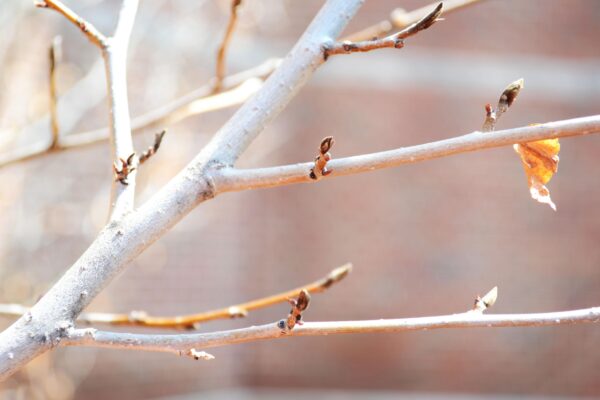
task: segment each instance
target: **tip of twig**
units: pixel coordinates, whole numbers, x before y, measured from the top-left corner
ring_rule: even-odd
[[[498,290],[497,285],[482,297],[478,296],[476,297],[473,309],[473,311],[482,312],[488,309],[494,305],[498,297]]]
[[[421,19],[413,24],[402,30],[396,34],[394,36],[400,39],[403,39],[413,35],[423,30],[427,29],[439,20],[443,10],[443,3],[439,3],[431,12]]]
[[[48,4],[43,0],[34,0],[33,3],[35,7],[42,8],[47,8],[48,6]]]
[[[245,317],[248,315],[248,311],[242,308],[235,306],[230,306],[228,310],[229,316],[232,318],[240,318]]]
[[[325,289],[345,278],[352,270],[353,266],[350,262],[345,265],[338,267],[331,271],[327,277],[326,283],[323,286]]]
[[[505,99],[507,107],[511,106],[518,95],[521,89],[524,88],[524,79],[520,78],[507,86],[502,93],[500,101],[502,102]]]
[[[334,140],[332,136],[328,136],[323,139],[320,145],[320,150],[321,154],[324,154],[328,152],[332,147],[334,143]]]

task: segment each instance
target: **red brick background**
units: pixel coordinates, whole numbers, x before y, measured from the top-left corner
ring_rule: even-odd
[[[549,185],[558,212],[530,200],[521,164],[510,147],[462,155],[314,184],[224,195],[202,205],[150,248],[91,305],[90,310],[124,312],[139,308],[155,314],[179,314],[223,306],[293,287],[317,278],[347,261],[355,263],[352,276],[326,294],[315,296],[307,320],[366,319],[432,315],[465,311],[476,296],[498,284],[500,297],[492,312],[502,313],[564,310],[598,305],[600,289],[600,185],[600,136],[563,139],[559,172]],[[498,123],[503,128],[597,113],[600,105],[600,3],[593,0],[488,0],[459,12],[407,42],[405,49],[334,57],[252,146],[239,164],[243,166],[263,166],[311,160],[321,137],[335,135],[334,158],[439,140],[479,129],[483,120],[483,104],[495,101],[506,84],[523,76],[526,87],[511,110]],[[145,398],[231,387],[280,387],[288,389],[348,389],[487,394],[600,395],[599,326],[585,325],[547,328],[448,330],[396,334],[301,338],[214,349],[215,360],[208,363],[165,355],[88,349],[61,349],[36,361],[5,384],[6,395],[46,398]],[[0,301],[32,304],[86,248],[106,218],[110,174],[107,144],[46,157],[0,170]],[[138,115],[202,85],[213,73],[214,55],[225,25],[227,2],[172,1],[141,2],[129,60],[131,114]],[[5,61],[0,69],[4,90],[0,95],[1,126],[6,135],[39,119],[45,112],[47,42],[55,33],[63,34],[65,58],[61,77],[64,92],[84,76],[98,55],[95,49],[57,15],[28,6],[2,3],[0,18],[4,23],[0,52]],[[234,72],[287,52],[322,2],[246,1],[232,46],[228,70]],[[173,124],[158,155],[140,173],[139,203],[150,196],[192,158],[234,110],[227,110]],[[384,19],[399,3],[409,11],[426,1],[368,1],[347,32]],[[119,1],[67,2],[105,31],[111,30]],[[245,326],[279,319],[289,310],[283,305],[252,313],[246,320],[222,321],[202,327],[203,331]],[[107,109],[102,102],[81,117],[73,132],[105,125]],[[3,141],[5,149],[48,133],[42,128]],[[135,138],[138,148],[149,145],[154,131]],[[82,104],[93,94],[79,93]]]

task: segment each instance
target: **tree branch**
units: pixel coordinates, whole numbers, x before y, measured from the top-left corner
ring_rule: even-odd
[[[486,133],[477,131],[466,135],[420,145],[349,157],[335,159],[328,161],[327,165],[332,171],[326,178],[349,175],[386,168],[468,152],[552,138],[558,138],[600,133],[600,115],[591,116]],[[222,168],[214,178],[218,192],[240,191],[252,189],[273,187],[296,183],[316,182],[309,176],[314,163],[304,163],[264,168],[248,169]]]
[[[200,313],[172,317],[162,316],[152,316],[142,311],[135,311],[128,314],[98,313],[83,313],[77,318],[77,322],[88,324],[104,324],[117,325],[140,326],[158,328],[189,329],[195,329],[198,324],[216,320],[243,317],[247,316],[250,311],[268,307],[280,303],[285,302],[289,299],[297,296],[302,290],[306,290],[311,294],[323,292],[346,277],[352,269],[352,265],[348,263],[331,271],[327,276],[309,284],[274,295],[238,304],[223,308]],[[0,304],[0,315],[12,317],[18,317],[28,312],[30,308],[17,304]]]
[[[426,16],[438,3],[436,2],[412,11],[408,12],[403,9],[399,8],[392,11],[388,20],[382,21],[369,27],[345,37],[343,40],[353,42],[371,40],[389,34],[396,29],[402,29],[416,22]],[[477,4],[480,0],[444,0],[444,13],[445,15],[471,5]]]
[[[120,219],[134,208],[136,170],[138,163],[138,159],[133,147],[127,92],[127,52],[131,33],[138,5],[138,0],[123,0],[122,5],[114,35],[108,40],[102,52],[105,63],[110,117],[109,127],[113,159],[122,164],[115,169],[116,177],[111,184],[110,220]],[[126,165],[123,160],[127,160]]]
[[[399,49],[404,47],[404,39],[414,35],[421,31],[426,29],[433,25],[439,18],[442,12],[443,3],[439,3],[435,8],[421,19],[397,33],[381,39],[374,39],[356,42],[347,41],[338,42],[331,45],[327,45],[324,50],[324,56],[326,60],[330,55],[345,54],[349,54],[355,52],[367,52],[373,50],[385,48],[394,48]]]
[[[47,292],[31,310],[0,334],[0,380],[8,377],[27,362],[61,342],[66,336],[75,319],[90,302],[125,266],[200,203],[216,195],[213,176],[216,170],[224,166],[231,166],[263,129],[289,102],[323,61],[322,46],[337,37],[364,1],[358,0],[327,0],[315,18],[281,65],[265,83],[261,90],[241,107],[191,163],[142,206],[118,220],[111,221],[102,231],[86,251],[52,288]]]
[[[216,93],[221,91],[221,87],[222,81],[225,76],[226,68],[226,53],[234,31],[237,20],[237,15],[238,9],[242,2],[242,0],[231,0],[230,16],[224,37],[223,38],[217,54],[215,78],[215,82],[213,91]]]
[[[57,100],[56,77],[56,67],[58,62],[60,62],[61,54],[61,45],[62,39],[60,36],[56,36],[52,42],[49,51],[49,95],[51,130],[51,140],[49,149],[56,149],[59,145],[59,125],[57,109]]]
[[[170,335],[160,334],[137,334],[99,331],[92,328],[70,330],[62,344],[69,346],[85,346],[172,353],[178,355],[191,355],[195,349],[203,349],[256,341],[299,336],[316,336],[342,334],[387,333],[420,330],[459,328],[535,327],[562,325],[580,323],[600,323],[600,306],[585,309],[557,312],[520,314],[499,314],[493,315],[471,310],[464,313],[429,317],[351,321],[305,322],[301,325],[296,325],[290,330],[281,328],[281,321],[263,325],[225,331],[206,333]]]

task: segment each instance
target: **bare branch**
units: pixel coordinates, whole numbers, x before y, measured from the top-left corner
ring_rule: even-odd
[[[91,42],[103,50],[107,45],[107,38],[101,33],[90,23],[85,20],[78,15],[61,2],[57,0],[43,0],[34,2],[36,6],[42,8],[50,8],[60,13],[81,30],[88,38]]]
[[[128,101],[126,72],[127,66],[127,52],[131,33],[138,5],[138,0],[124,0],[122,5],[114,35],[109,39],[109,43],[103,48],[102,54],[105,62],[108,98],[110,114],[109,128],[111,133],[110,138],[113,157],[115,161],[113,166],[116,176],[111,186],[110,219],[115,220],[122,218],[125,214],[133,210],[135,194],[135,179],[138,160],[133,147]]]
[[[126,265],[200,203],[214,197],[216,193],[213,176],[218,169],[224,166],[231,166],[271,120],[277,116],[323,62],[322,47],[325,42],[337,37],[363,2],[362,0],[327,0],[315,18],[281,65],[265,83],[260,92],[247,101],[219,131],[194,160],[142,206],[107,225],[79,259],[31,309],[27,317],[23,316],[0,334],[0,380],[9,376],[26,363],[56,345],[68,335],[68,328],[82,311],[96,296]]]
[[[61,344],[71,346],[84,346],[172,353],[178,355],[190,355],[190,349],[204,349],[249,342],[287,337],[332,335],[336,334],[383,333],[423,330],[457,328],[537,327],[600,322],[600,306],[585,309],[557,312],[521,314],[484,314],[475,312],[427,317],[353,321],[305,322],[291,330],[282,330],[279,322],[239,329],[209,333],[171,335],[157,334],[138,334],[98,331],[92,328],[71,330]]]
[[[381,37],[385,35],[389,35],[392,31],[402,29],[420,20],[428,14],[439,4],[437,2],[406,13],[404,9],[399,8],[392,11],[388,20],[385,20],[346,37],[343,39],[352,42],[370,40]],[[450,13],[461,9],[467,6],[477,4],[481,0],[444,0],[444,14],[446,15]]]
[[[586,135],[600,133],[600,115],[591,116],[486,133],[476,132],[453,138],[420,145],[401,148],[380,152],[336,159],[329,161],[328,165],[333,171],[327,178],[354,174],[386,168],[473,151],[546,139]],[[311,162],[266,168],[248,169],[222,168],[214,178],[218,192],[237,191],[286,185],[288,184],[314,182],[306,173],[312,166]]]
[[[421,31],[426,29],[433,25],[439,18],[442,12],[443,3],[439,3],[436,8],[419,20],[401,31],[381,39],[374,39],[358,42],[344,41],[335,43],[324,48],[324,57],[326,60],[329,56],[339,54],[349,54],[355,52],[367,52],[373,50],[384,48],[395,48],[399,49],[404,47],[404,39],[414,35]]]
[[[52,139],[49,149],[56,149],[59,145],[59,124],[57,112],[57,100],[56,77],[56,65],[60,62],[61,54],[61,45],[62,39],[60,36],[56,36],[53,40],[49,50],[49,92],[51,129]]]
[[[214,88],[213,90],[215,93],[221,91],[222,82],[226,72],[226,53],[234,31],[237,20],[237,15],[238,9],[242,2],[242,0],[231,0],[230,16],[224,37],[223,38],[217,54],[215,78]]]
[[[151,157],[157,152],[160,147],[161,144],[164,136],[166,134],[166,130],[162,130],[162,131],[156,134],[155,135],[155,139],[153,145],[151,146],[139,156],[139,163],[141,164],[148,160]]]
[[[294,289],[266,297],[222,308],[201,313],[170,317],[164,316],[152,316],[142,311],[136,311],[126,314],[98,313],[99,312],[82,313],[76,321],[88,324],[102,324],[136,326],[160,328],[187,329],[197,328],[198,324],[216,320],[243,317],[247,316],[249,312],[285,302],[290,298],[298,296],[301,291],[305,290],[312,294],[323,292],[346,277],[352,271],[352,264],[348,263],[331,271],[326,277]],[[17,304],[0,304],[0,315],[12,317],[18,317],[28,312],[30,308]]]

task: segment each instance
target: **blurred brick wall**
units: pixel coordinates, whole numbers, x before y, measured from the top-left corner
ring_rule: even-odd
[[[200,207],[145,253],[94,302],[90,309],[119,312],[140,308],[156,314],[177,314],[228,305],[311,281],[348,260],[356,265],[352,276],[326,294],[315,296],[307,320],[365,319],[431,315],[464,311],[476,296],[498,284],[501,294],[493,312],[503,313],[560,310],[597,305],[600,288],[600,237],[599,136],[562,140],[560,170],[549,186],[559,212],[531,201],[519,160],[510,147],[462,155],[316,184],[224,195]],[[600,102],[599,3],[592,0],[488,1],[448,16],[445,21],[407,42],[407,48],[332,58],[240,161],[242,166],[262,166],[310,160],[322,136],[335,135],[334,156],[343,156],[427,142],[466,133],[481,127],[484,103],[495,101],[506,83],[524,76],[526,85],[514,108],[499,121],[500,128],[598,113]],[[594,325],[547,328],[437,331],[396,334],[301,338],[214,349],[215,361],[205,364],[158,354],[86,349],[63,349],[37,363],[55,370],[56,381],[71,384],[71,392],[82,398],[146,398],[213,388],[253,386],[524,394],[600,395],[600,356],[594,349],[600,333]],[[105,219],[110,176],[106,144],[80,151],[64,153],[0,170],[2,290],[0,301],[33,302],[87,246]],[[226,2],[155,2],[142,2],[130,64],[132,113],[138,114],[190,90],[210,77],[214,62],[213,55],[225,23]],[[287,51],[322,2],[248,2],[242,13],[242,27],[234,39],[229,70],[236,71]],[[140,172],[140,202],[149,197],[193,156],[233,111],[228,110],[173,125],[159,154]],[[65,50],[80,77],[94,60],[95,50],[57,16],[33,11],[26,19],[65,36]],[[239,327],[279,319],[289,310],[283,305],[251,314],[248,319],[215,323],[202,330]],[[357,29],[386,17],[397,1],[369,1],[348,30]],[[82,9],[99,25],[109,29],[118,1],[91,2]],[[104,125],[106,108],[100,104],[79,123],[78,130]],[[35,365],[6,384],[11,387],[35,384]],[[44,54],[28,54],[40,67],[30,86],[44,86]],[[148,145],[153,131],[135,140],[139,147]],[[427,3],[407,0],[401,4],[408,10]],[[15,45],[27,38],[21,31]]]

